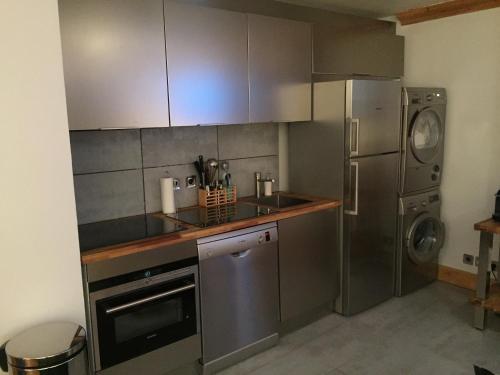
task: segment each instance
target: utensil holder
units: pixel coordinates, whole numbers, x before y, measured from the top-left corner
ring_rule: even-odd
[[[237,189],[235,185],[233,185],[228,187],[224,187],[221,189],[207,191],[203,189],[199,189],[198,191],[199,205],[202,207],[212,207],[229,204],[236,203],[237,199]]]

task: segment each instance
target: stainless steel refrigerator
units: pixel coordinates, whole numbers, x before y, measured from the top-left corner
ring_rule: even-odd
[[[356,314],[392,297],[394,292],[395,262],[397,222],[397,193],[400,141],[400,120],[401,88],[399,80],[354,80],[328,81],[329,77],[317,76],[313,88],[314,92],[313,123],[290,124],[289,129],[289,185],[291,191],[319,196],[344,199],[344,205],[338,216],[338,245],[341,250],[339,260],[342,292],[336,304],[339,312],[345,315]]]

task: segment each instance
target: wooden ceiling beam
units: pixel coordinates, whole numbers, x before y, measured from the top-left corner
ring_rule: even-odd
[[[500,7],[500,0],[453,0],[429,6],[407,10],[408,11],[401,12],[396,15],[402,26],[432,20],[457,15],[469,13],[492,8]]]

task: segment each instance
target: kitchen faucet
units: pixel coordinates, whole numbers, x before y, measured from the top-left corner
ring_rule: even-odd
[[[259,199],[260,199],[260,183],[262,182],[261,177],[261,172],[255,172],[256,191],[256,198]]]
[[[256,198],[259,199],[260,199],[261,195],[260,190],[262,181],[263,182],[269,182],[274,183],[275,181],[276,180],[269,177],[267,177],[264,179],[261,178],[261,172],[255,172],[256,193]]]

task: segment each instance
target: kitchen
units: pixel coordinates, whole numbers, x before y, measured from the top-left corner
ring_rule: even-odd
[[[318,341],[327,346],[340,338],[367,334],[355,324],[369,328],[378,315],[350,314],[346,309],[351,298],[340,302],[335,297],[343,292],[341,283],[330,282],[321,289],[335,306],[329,306],[330,314],[309,310],[304,318],[293,308],[319,305],[325,296],[311,294],[325,280],[341,280],[340,258],[344,253],[331,251],[323,258],[311,258],[305,249],[337,248],[342,228],[337,216],[343,210],[364,212],[363,184],[360,178],[359,201],[349,199],[356,196],[355,179],[351,189],[330,190],[331,197],[318,192],[327,178],[343,178],[344,154],[335,153],[327,161],[321,155],[323,143],[314,143],[312,136],[303,136],[312,128],[305,125],[322,108],[334,108],[333,93],[326,95],[331,104],[320,106],[321,94],[315,88],[339,91],[327,79],[307,83],[300,57],[307,62],[307,29],[315,39],[308,53],[314,56],[315,72],[344,74],[344,91],[353,72],[385,77],[403,77],[402,87],[444,87],[448,96],[444,162],[441,182],[442,220],[446,223],[446,239],[438,261],[453,281],[450,268],[464,272],[460,276],[477,273],[475,266],[462,263],[462,254],[477,254],[478,237],[471,226],[476,222],[492,215],[494,194],[499,186],[493,161],[498,152],[494,135],[498,135],[495,95],[498,92],[498,76],[494,75],[498,52],[493,45],[498,32],[496,8],[407,26],[313,8],[302,8],[270,2],[241,3],[222,10],[176,1],[163,21],[163,10],[148,2],[150,7],[99,9],[99,16],[81,17],[85,9],[60,9],[58,17],[57,5],[29,4],[35,20],[29,28],[15,16],[26,15],[23,5],[8,5],[2,12],[13,19],[4,34],[28,39],[36,35],[42,40],[29,42],[29,49],[18,47],[7,37],[8,46],[19,55],[6,60],[5,81],[13,85],[5,100],[7,117],[1,122],[21,124],[15,128],[6,125],[5,150],[15,158],[4,157],[6,180],[19,182],[4,185],[5,261],[0,272],[4,287],[1,292],[7,302],[2,310],[3,343],[30,326],[50,321],[75,321],[91,332],[94,329],[85,321],[91,315],[88,292],[84,300],[85,277],[99,275],[96,281],[125,273],[115,269],[121,258],[128,259],[132,271],[145,270],[140,264],[159,265],[175,252],[153,250],[162,246],[181,247],[192,242],[187,259],[198,258],[199,274],[191,276],[200,279],[201,342],[204,338],[204,313],[217,304],[204,303],[204,298],[222,297],[202,288],[215,282],[204,282],[202,246],[224,240],[229,230],[243,236],[258,232],[256,249],[260,240],[270,244],[276,262],[273,283],[279,286],[266,291],[277,298],[265,297],[281,315],[268,346],[278,345],[238,366],[258,366],[250,361],[263,361],[299,335],[312,335],[304,341],[322,353]],[[238,213],[254,210],[253,217],[233,219],[216,208],[217,225],[205,229],[182,218],[162,219],[161,222],[176,224],[157,225],[158,212],[162,211],[160,178],[176,178],[180,188],[173,193],[179,214],[200,202],[197,187],[201,180],[194,163],[201,156],[218,161],[222,185],[232,185],[222,178],[224,160],[237,192]],[[323,358],[317,360],[296,348],[284,357],[291,361],[294,352],[303,356],[294,373],[368,373],[358,355],[370,346],[355,346],[355,353],[339,353],[345,363]],[[495,344],[495,318],[491,318],[483,337],[472,328],[472,318],[463,319],[461,330],[482,349],[469,357],[467,370],[462,362],[454,367],[448,361],[455,357],[429,357],[441,367],[470,374],[474,363],[499,371],[483,343]],[[121,56],[111,54],[113,71],[105,70],[106,64],[91,66],[92,61],[104,51],[112,51],[112,33],[95,35],[88,51],[74,48],[82,45],[77,39],[85,34],[85,22],[96,22],[91,29],[122,28],[124,40],[142,51]],[[397,312],[399,303],[424,295],[432,301],[448,293],[459,293],[438,282],[402,299],[383,297],[389,300],[365,313]],[[212,66],[231,73],[236,79],[226,78],[221,96],[213,96],[214,82],[184,71],[197,67],[196,73]],[[164,80],[129,74],[137,69],[137,59],[148,54],[149,71],[165,72],[156,76]],[[310,200],[284,208],[277,207],[279,198],[267,199],[265,185],[276,191],[293,191],[299,195],[279,194],[283,202],[296,203],[293,199]],[[359,172],[355,166],[349,169],[352,178],[363,173],[363,124],[350,133],[359,136]],[[322,340],[321,324],[342,324],[330,343]],[[455,64],[458,45],[444,46],[456,38],[457,30],[464,30],[460,39],[473,53],[464,52]],[[151,219],[100,229],[96,223],[110,223],[125,217],[146,217]],[[268,87],[290,79],[289,74],[302,74],[295,84],[282,92],[274,92]],[[305,27],[317,17],[335,20],[334,25],[310,29]],[[276,60],[252,56],[273,56],[271,36],[276,28],[280,47]],[[367,33],[347,33],[345,38],[335,28],[363,25]],[[386,364],[385,373],[413,373],[403,370],[405,363]],[[102,252],[96,242],[109,239],[100,234],[115,235],[115,243]],[[279,373],[279,366],[270,357],[261,373]],[[208,97],[198,97],[194,105],[184,87],[200,89],[196,94],[211,93]],[[368,282],[360,290],[376,286],[373,266],[366,269]],[[151,233],[155,237],[139,241],[141,246],[126,245],[129,241],[138,241],[134,234]],[[389,184],[389,189],[381,188],[380,194],[391,194],[397,211],[397,191],[388,191],[399,183]],[[429,68],[425,59],[427,48],[440,57]],[[457,311],[469,311],[467,292],[456,297],[463,304]],[[334,218],[300,221],[300,219],[333,212]],[[221,17],[212,29],[204,14],[210,13]],[[21,68],[33,63],[33,56],[48,60],[36,65],[38,70]],[[137,38],[135,27],[148,34],[148,44]],[[251,260],[245,249],[231,251],[243,260]],[[292,300],[297,294],[314,299],[306,304]],[[236,63],[225,54],[229,45],[234,49],[231,56],[240,58]],[[204,354],[217,346],[200,342]],[[392,146],[379,153],[385,155],[400,152]],[[340,56],[332,53],[331,45],[342,46]],[[325,163],[329,165],[338,176],[325,174]],[[299,42],[288,43],[280,37],[291,35]],[[478,184],[464,184],[464,173]],[[229,24],[241,32],[224,33]],[[82,240],[90,239],[81,258]],[[255,201],[257,186],[261,189],[261,201]],[[318,228],[323,238],[313,244]],[[84,285],[82,286],[80,264],[84,264]],[[483,94],[470,96],[471,86]],[[92,357],[92,336],[89,334],[88,348]],[[478,25],[492,25],[482,34]],[[261,226],[259,231],[245,232],[249,227]],[[349,367],[349,357],[361,367]],[[248,317],[248,308],[235,316]],[[289,266],[292,273],[288,278],[283,267]],[[143,85],[134,92],[127,85]],[[214,42],[233,40],[221,47]],[[282,318],[288,307],[291,319]],[[375,345],[375,352],[382,352],[383,345]],[[245,367],[228,368],[227,374]],[[253,278],[261,281],[273,273]],[[389,350],[393,358],[405,357]],[[258,325],[246,333],[258,333]],[[106,17],[124,22],[105,22]],[[426,373],[439,373],[439,366]],[[175,225],[191,226],[181,231]],[[29,111],[18,106],[29,103]],[[475,127],[467,126],[467,121],[479,124]],[[26,218],[37,224],[26,226]],[[392,283],[393,272],[384,283]],[[128,54],[127,48],[114,52]],[[398,215],[391,216],[395,227]],[[338,101],[346,101],[346,96],[338,96]],[[285,253],[284,248],[299,248]],[[381,217],[369,207],[375,218]],[[310,365],[309,372],[300,363]],[[198,30],[212,30],[216,35]]]

